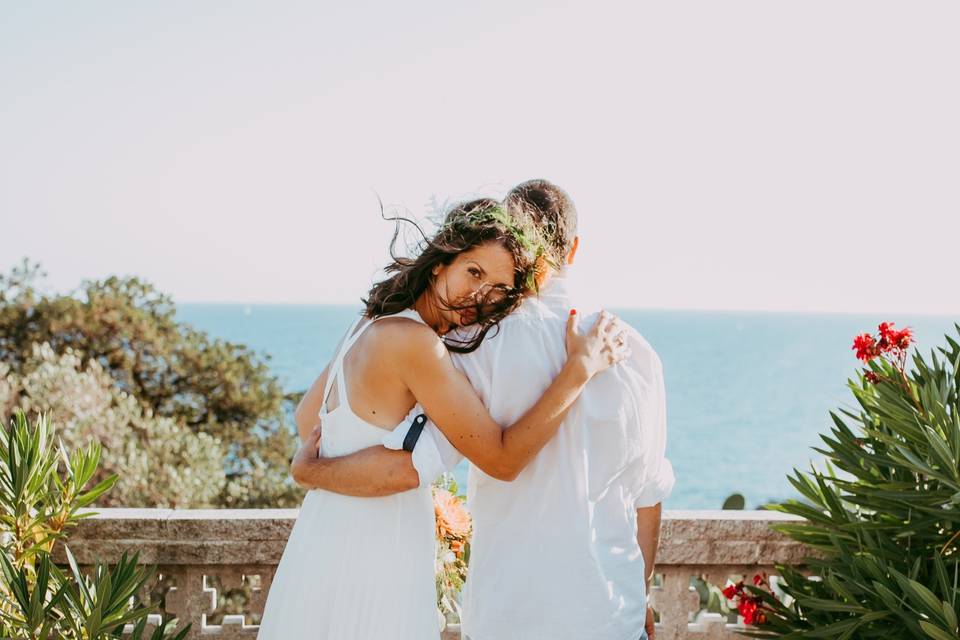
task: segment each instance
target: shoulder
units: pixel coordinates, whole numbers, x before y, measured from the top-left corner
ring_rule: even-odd
[[[630,362],[636,367],[643,368],[657,374],[662,374],[662,362],[657,352],[645,337],[636,329],[632,326],[624,322],[624,324],[627,328],[627,334],[631,353]]]
[[[369,330],[370,337],[377,352],[389,357],[394,356],[406,359],[413,358],[422,359],[445,355],[446,350],[439,336],[427,325],[412,319],[403,317],[387,317],[379,319]]]
[[[565,326],[566,322],[566,317],[560,315],[536,297],[528,297],[516,311],[502,320],[500,324],[506,332],[523,333],[531,331],[541,331],[546,326],[554,325]]]
[[[519,344],[535,344],[556,334],[562,337],[565,326],[566,320],[554,313],[545,305],[534,297],[524,301],[519,308],[499,322],[497,326],[491,329],[477,351],[481,351],[493,349],[514,348]]]

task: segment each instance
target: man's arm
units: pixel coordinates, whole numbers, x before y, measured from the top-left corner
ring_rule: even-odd
[[[357,497],[377,497],[391,495],[418,487],[420,483],[419,474],[413,466],[411,452],[386,449],[381,446],[373,446],[345,456],[329,458],[318,456],[322,424],[310,433],[294,457],[291,466],[291,474],[298,485],[308,489],[324,489],[335,493]]]
[[[326,385],[330,365],[328,364],[319,376],[305,393],[298,404],[294,414],[295,421],[301,442],[306,442],[312,431],[320,424],[319,413],[324,399],[322,395]]]
[[[637,509],[637,541],[643,554],[645,569],[645,577],[648,593],[655,570],[655,560],[658,549],[661,525],[662,502],[655,505]]]
[[[642,507],[637,509],[637,540],[643,555],[645,571],[645,579],[647,599],[647,612],[644,626],[650,640],[654,640],[656,634],[654,610],[649,603],[652,579],[655,572],[655,561],[659,543],[661,523],[661,502],[649,507]]]

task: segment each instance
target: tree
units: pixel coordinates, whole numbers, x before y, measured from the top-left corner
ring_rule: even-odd
[[[31,401],[33,409],[46,410],[23,384],[13,389],[15,380],[24,381],[37,370],[37,350],[49,349],[49,356],[78,358],[82,365],[73,365],[78,374],[108,375],[115,393],[109,408],[131,416],[124,428],[140,432],[140,450],[148,450],[152,438],[165,437],[168,445],[176,441],[177,427],[206,440],[207,446],[222,447],[223,485],[210,503],[221,507],[281,507],[298,505],[302,492],[288,477],[288,465],[297,443],[285,421],[285,396],[276,378],[270,374],[266,362],[247,347],[217,339],[176,320],[173,300],[139,278],[111,276],[103,280],[83,282],[79,289],[66,295],[41,293],[37,285],[43,276],[38,267],[27,261],[0,279],[0,363],[6,364],[7,410]],[[103,434],[105,468],[116,464],[121,456],[131,457],[138,446],[118,448],[119,433]],[[5,386],[0,382],[0,406]],[[128,401],[137,405],[135,410],[125,405]],[[167,420],[158,426],[152,420]],[[140,460],[141,467],[152,463]]]

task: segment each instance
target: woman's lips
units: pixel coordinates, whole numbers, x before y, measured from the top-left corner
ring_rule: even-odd
[[[477,314],[475,310],[471,308],[463,309],[458,311],[460,318],[461,322],[461,326],[466,326],[474,323],[477,318]]]

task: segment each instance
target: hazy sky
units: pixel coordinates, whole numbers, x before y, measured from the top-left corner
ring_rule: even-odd
[[[524,178],[547,177],[568,189],[579,207],[583,246],[573,275],[592,302],[633,307],[959,313],[957,246],[960,224],[960,2],[800,1],[607,2],[415,1],[401,2],[7,2],[0,10],[0,269],[28,256],[43,263],[56,290],[113,273],[142,275],[181,301],[355,302],[386,258],[391,225],[380,220],[376,196],[422,216],[430,197],[453,200],[477,194],[499,195]]]

